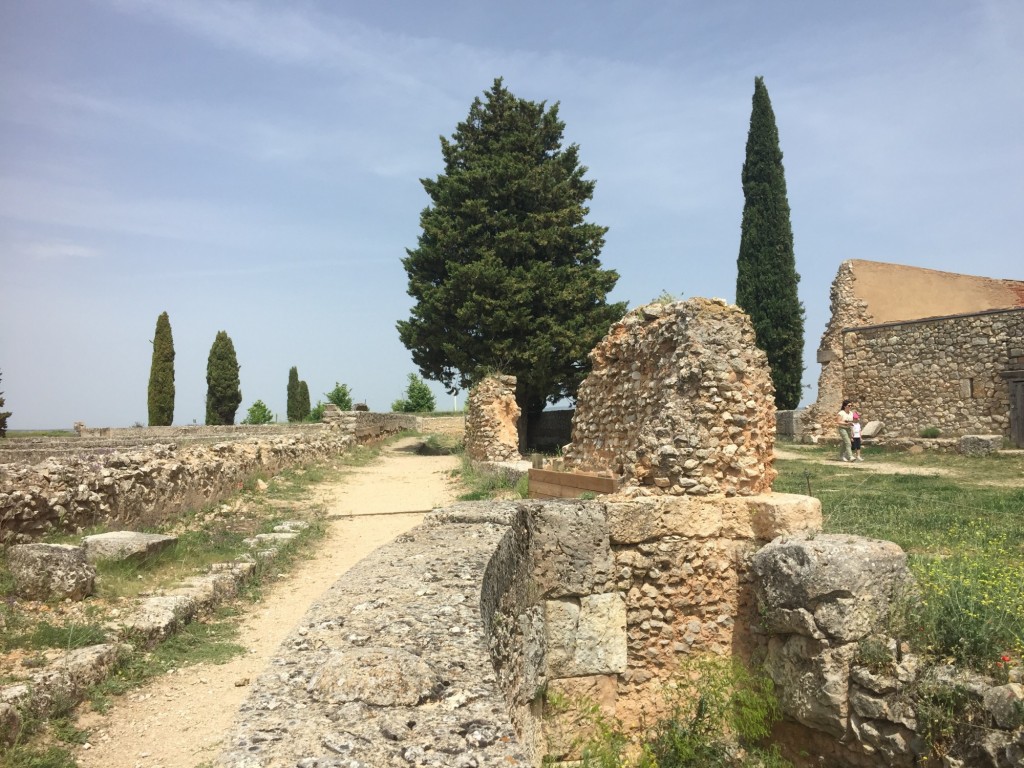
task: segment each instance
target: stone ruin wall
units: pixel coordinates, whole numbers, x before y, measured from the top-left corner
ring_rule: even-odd
[[[771,493],[773,394],[746,315],[722,302],[698,301],[642,308],[617,325],[595,353],[595,369],[581,391],[570,455],[586,469],[612,466],[629,481],[621,493],[590,501],[470,503],[434,513],[423,525],[375,555],[390,570],[362,583],[336,585],[329,600],[345,602],[346,610],[314,611],[291,641],[296,662],[287,676],[272,671],[256,684],[226,766],[238,768],[267,753],[283,764],[334,758],[322,746],[353,761],[459,765],[538,765],[578,759],[578,740],[589,727],[572,704],[594,703],[605,714],[634,727],[666,713],[663,689],[686,657],[710,654],[762,661],[775,681],[787,720],[779,729],[789,753],[804,766],[909,766],[918,759],[912,715],[892,692],[914,675],[906,662],[892,680],[855,665],[857,642],[880,628],[905,568],[905,556],[891,544],[820,534],[821,506],[815,498]],[[497,678],[486,674],[470,696],[462,667],[452,668],[452,657],[477,665],[480,647],[488,648]],[[510,396],[514,382],[505,379],[484,387],[485,403]],[[403,701],[382,703],[382,679],[395,682],[386,689],[411,694]],[[319,721],[292,722],[286,713],[299,707]],[[515,724],[515,740],[500,738],[509,732],[499,710]],[[283,714],[264,705],[270,701],[286,701]],[[436,609],[422,599],[431,595],[444,604]],[[475,543],[492,548],[483,558]]]
[[[515,400],[516,377],[506,375],[493,375],[487,377],[474,386],[469,392],[465,427],[465,450],[471,460],[483,462],[501,462],[520,460],[518,426],[521,411]]]
[[[168,515],[214,503],[236,492],[242,483],[260,474],[274,474],[289,467],[330,458],[351,449],[358,440],[352,431],[321,425],[306,425],[303,429],[261,438],[246,430],[237,438],[212,444],[201,443],[145,445],[121,452],[110,446],[84,455],[68,455],[32,464],[12,463],[0,464],[0,546],[31,542],[54,530],[69,531],[105,524],[130,529],[155,524]],[[371,429],[380,437],[416,426],[416,418],[401,414],[364,414],[368,417],[359,429],[362,440],[368,439]],[[116,446],[116,429],[109,436]]]
[[[565,450],[565,466],[583,471],[610,471],[618,477],[625,493],[644,495],[750,495],[770,491],[776,472],[772,467],[775,430],[774,392],[765,355],[755,346],[753,326],[741,309],[719,300],[697,299],[680,302],[650,304],[632,311],[612,329],[591,353],[592,371],[578,391],[572,443]]]
[[[820,526],[820,507],[816,499],[782,494],[732,498],[650,497],[631,499],[603,496],[601,501],[517,502],[511,530],[488,570],[505,575],[500,597],[484,597],[499,617],[490,619],[492,651],[517,729],[538,756],[573,760],[581,727],[576,711],[547,712],[547,701],[591,702],[632,728],[665,712],[664,686],[678,670],[679,659],[692,654],[738,655],[747,660],[768,640],[755,632],[759,620],[750,569],[752,555],[773,537]]]
[[[862,399],[865,385],[870,385],[874,374],[860,367],[861,377],[852,380],[846,371],[846,331],[882,324],[898,325],[922,319],[937,319],[943,316],[980,314],[992,310],[1024,307],[1024,281],[1000,280],[863,260],[847,260],[840,265],[830,291],[830,319],[819,345],[816,361],[822,366],[819,377],[817,400],[807,408],[802,419],[802,438],[815,441],[820,437],[831,439],[835,436],[834,421],[843,399]],[[929,338],[918,335],[900,351],[922,356],[922,360],[932,361],[949,351],[944,338],[933,344]],[[997,343],[989,348],[989,361],[996,366],[1006,362]],[[940,409],[925,396],[918,404],[931,415]],[[905,435],[912,425],[886,423],[885,436],[892,426]],[[959,339],[959,349],[974,344],[974,336]],[[975,349],[969,352],[973,358],[983,350]],[[915,361],[906,359],[907,366]]]
[[[856,402],[864,420],[881,420],[886,426],[879,442],[908,437],[918,437],[922,428],[937,427],[945,438],[972,434],[1010,436],[1010,389],[1000,373],[1012,368],[1024,368],[1024,308],[855,329],[843,334],[844,389]]]
[[[843,261],[830,288],[830,319],[822,336],[817,353],[817,362],[822,366],[819,376],[816,402],[807,408],[801,419],[801,433],[813,438],[834,433],[832,425],[845,397],[845,389],[843,363],[843,329],[870,324],[872,319],[868,309],[868,303],[856,294],[853,261]]]

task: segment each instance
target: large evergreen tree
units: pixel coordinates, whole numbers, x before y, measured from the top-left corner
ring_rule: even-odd
[[[738,261],[736,302],[751,318],[756,334],[758,346],[766,352],[776,391],[776,406],[781,409],[795,409],[800,402],[803,361],[804,309],[797,292],[799,277],[796,271],[790,213],[779,138],[772,106],[762,77],[756,77],[742,182],[745,201]]]
[[[308,385],[306,381],[302,380],[299,383],[299,397],[298,404],[299,412],[301,416],[299,421],[304,421],[308,419],[311,409],[311,399]]]
[[[450,140],[440,137],[445,170],[435,178],[421,180],[431,202],[421,215],[418,248],[408,250],[403,262],[408,275],[408,294],[416,300],[409,319],[397,323],[399,335],[424,376],[444,383],[450,392],[471,386],[488,373],[501,372],[517,376],[517,400],[524,414],[541,410],[546,402],[574,395],[589,367],[587,354],[625,310],[625,304],[608,304],[605,297],[619,279],[615,271],[602,269],[599,258],[607,228],[584,221],[596,182],[586,180],[577,145],[562,146],[564,123],[558,118],[558,107],[519,99],[507,90],[499,77],[484,97],[473,100],[467,119],[458,125]]]
[[[12,414],[12,412],[0,411],[0,438],[6,437],[8,419]],[[0,391],[0,409],[2,409],[5,404],[5,400],[2,391]]]
[[[297,367],[293,366],[289,371],[287,387],[286,414],[288,422],[296,422],[302,420],[300,401],[300,381],[298,376]]]
[[[173,419],[175,394],[174,371],[174,360],[175,354],[172,333],[168,314],[165,310],[157,319],[154,338],[150,377],[148,387],[148,418],[150,426],[171,426]]]
[[[240,369],[232,341],[225,331],[218,331],[208,356],[207,378],[206,425],[233,425],[237,409],[242,399],[239,376]]]

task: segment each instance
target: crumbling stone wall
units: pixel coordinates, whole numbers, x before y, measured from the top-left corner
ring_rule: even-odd
[[[840,265],[830,293],[831,317],[819,345],[817,360],[821,365],[816,402],[807,408],[803,421],[804,437],[815,442],[820,437],[835,437],[834,420],[843,399],[863,400],[863,387],[876,374],[861,367],[861,376],[852,381],[846,370],[848,361],[847,332],[875,325],[890,324],[890,335],[901,334],[907,322],[956,315],[973,315],[999,309],[1024,308],[1024,282],[986,278],[863,260],[847,260]],[[955,362],[961,347],[974,344],[975,337],[965,337],[949,346],[945,341],[918,336],[911,345],[900,349],[900,354],[923,355],[928,365]],[[989,362],[996,366],[1005,363],[998,345],[988,346]],[[919,405],[930,414],[936,409],[927,396]],[[916,362],[913,357],[903,360],[908,366]],[[886,423],[886,435],[892,434],[890,424]],[[972,355],[986,350],[974,349]]]
[[[191,442],[184,445],[165,444],[147,445],[124,451],[107,448],[101,453],[62,456],[31,464],[12,463],[0,464],[0,545],[32,542],[53,529],[67,531],[102,524],[131,528],[153,524],[167,515],[217,502],[235,492],[243,482],[259,474],[274,474],[289,466],[321,460],[344,453],[355,445],[358,438],[351,432],[322,425],[306,425],[303,429],[260,437],[251,432],[242,432],[240,438],[215,443]],[[378,438],[416,425],[416,418],[398,414],[360,414],[368,417],[360,430],[361,439],[369,439],[371,430]]]
[[[881,441],[903,437],[917,437],[923,428],[938,427],[945,438],[973,434],[1010,436],[1010,387],[1000,372],[1024,365],[1024,308],[852,329],[843,334],[844,390],[852,394],[865,420],[880,420],[886,424]]]
[[[769,491],[776,473],[771,464],[775,433],[774,391],[765,354],[756,347],[753,328],[746,314],[721,300],[696,298],[686,301],[650,304],[628,313],[591,352],[592,371],[579,389],[571,443],[565,450],[566,466],[585,471],[610,471],[619,476],[623,492],[644,495],[751,495]]]
[[[484,379],[471,389],[468,397],[465,433],[465,445],[467,454],[471,460],[487,462],[504,462],[519,460],[519,439],[517,426],[520,416],[520,409],[515,400],[516,380],[514,376],[494,375]]]
[[[830,288],[830,319],[822,336],[817,353],[817,362],[821,365],[816,402],[807,408],[802,420],[802,427],[805,435],[815,438],[835,432],[832,426],[844,399],[843,340],[843,329],[870,324],[872,320],[867,301],[857,294],[853,261],[843,261]]]

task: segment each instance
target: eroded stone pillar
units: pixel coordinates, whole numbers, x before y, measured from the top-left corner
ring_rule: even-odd
[[[467,406],[465,441],[467,454],[472,460],[493,462],[514,461],[519,459],[519,439],[517,426],[520,416],[520,409],[515,399],[516,377],[507,375],[493,375],[484,379],[470,390]]]

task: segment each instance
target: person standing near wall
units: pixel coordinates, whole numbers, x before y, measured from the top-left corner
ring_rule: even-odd
[[[848,400],[844,400],[837,415],[836,424],[838,430],[840,441],[840,460],[848,462],[853,460],[851,437],[852,415],[852,403]]]

